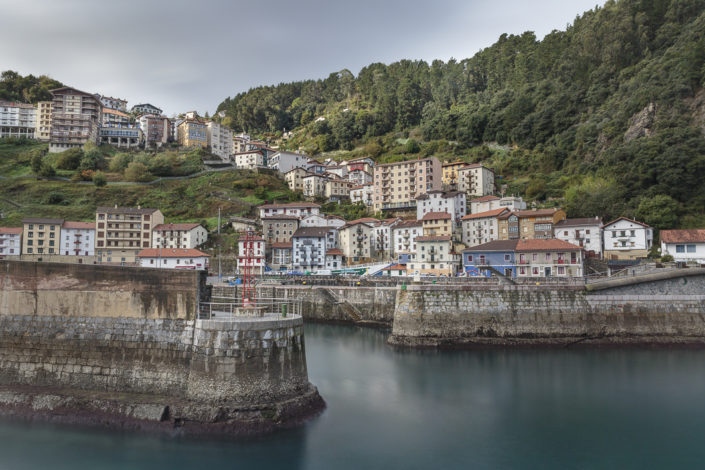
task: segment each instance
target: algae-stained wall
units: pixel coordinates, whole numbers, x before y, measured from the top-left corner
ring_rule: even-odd
[[[194,319],[197,311],[199,298],[205,291],[205,273],[198,271],[163,270],[114,266],[0,261],[0,315],[34,315],[47,316],[160,318],[169,319]]]
[[[411,285],[406,291],[398,290],[391,342],[396,344],[419,345],[432,345],[458,343],[475,338],[495,338],[499,342],[508,339],[533,340],[553,340],[592,337],[608,337],[617,338],[658,336],[705,338],[705,293],[663,295],[654,295],[601,292],[590,294],[579,288],[540,286],[510,286],[478,289],[467,286],[425,286]]]

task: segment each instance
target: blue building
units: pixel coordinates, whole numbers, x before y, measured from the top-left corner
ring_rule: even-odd
[[[480,245],[475,246],[463,251],[463,269],[468,277],[492,277],[492,270],[507,277],[516,278],[516,272],[515,253],[518,240],[496,240]]]

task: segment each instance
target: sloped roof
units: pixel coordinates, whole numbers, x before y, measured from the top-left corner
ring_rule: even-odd
[[[294,233],[291,237],[320,237],[325,238],[330,229],[329,227],[299,227]]]
[[[625,217],[620,217],[604,225],[604,227],[610,226],[611,225],[619,221],[624,220],[640,225],[646,228],[651,228],[650,226],[644,223]]]
[[[292,203],[268,204],[258,206],[259,209],[269,209],[290,208],[320,208],[320,204],[305,202],[290,202]]]
[[[661,241],[665,243],[705,243],[705,229],[682,229],[680,230],[661,230],[660,235]]]
[[[416,242],[433,241],[450,241],[452,236],[448,235],[432,235],[430,236],[420,236],[416,238]]]
[[[89,222],[69,221],[65,221],[62,226],[62,228],[67,229],[95,229],[95,222]]]
[[[0,234],[17,235],[21,234],[23,230],[21,227],[0,227]]]
[[[326,255],[337,255],[341,256],[344,254],[342,250],[340,249],[330,249],[326,251]]]
[[[425,221],[430,220],[448,220],[452,219],[452,215],[446,212],[430,212],[426,214],[425,214],[421,220]]]
[[[191,258],[198,257],[209,257],[211,256],[196,249],[192,249],[156,248],[148,248],[139,252],[137,256],[139,258],[155,258],[159,257],[164,258],[183,258],[187,257]]]
[[[602,221],[598,216],[593,218],[581,218],[565,219],[560,221],[556,224],[556,228],[563,227],[586,226],[602,225]]]
[[[479,245],[474,246],[463,250],[463,253],[468,252],[508,252],[515,251],[518,240],[495,240]]]
[[[484,218],[489,217],[496,217],[500,215],[504,212],[510,210],[506,208],[499,208],[493,210],[481,212],[473,214],[469,214],[461,218],[461,220],[468,220]]]
[[[556,239],[522,239],[517,242],[516,251],[554,251],[558,250],[573,251],[580,251],[583,249],[578,246],[562,240]]]
[[[65,219],[47,218],[24,218],[21,222],[26,223],[35,224],[33,223],[42,224],[54,224],[59,225],[63,224],[64,220]]]
[[[173,223],[171,224],[159,224],[152,229],[155,231],[168,231],[166,230],[173,231],[173,230],[180,231],[188,231],[200,226],[200,224],[196,223]]]
[[[492,195],[487,195],[477,198],[473,199],[469,202],[474,203],[474,202],[478,203],[496,200],[499,200],[500,198],[496,196]]]

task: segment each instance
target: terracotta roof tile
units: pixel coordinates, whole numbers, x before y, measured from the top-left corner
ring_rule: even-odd
[[[145,249],[139,252],[137,256],[139,258],[155,258],[159,257],[164,258],[207,257],[211,256],[196,249],[192,249],[156,248],[148,248],[150,249]]]
[[[17,235],[21,234],[23,230],[21,227],[0,227],[0,234]]]
[[[95,222],[87,222],[69,221],[65,221],[62,226],[63,229],[95,229]]]
[[[578,246],[562,240],[554,239],[522,239],[517,242],[516,251],[554,251],[558,250],[573,251],[579,251],[583,249]]]
[[[667,243],[705,243],[705,229],[684,229],[680,230],[662,230],[660,233],[660,238],[662,242]]]
[[[179,231],[191,230],[201,225],[197,223],[173,223],[171,224],[159,224],[152,229],[155,231],[170,231],[174,230]]]
[[[469,220],[490,217],[496,217],[509,210],[506,208],[499,208],[493,210],[471,214],[463,216],[461,220]]]
[[[425,214],[421,220],[425,221],[430,220],[448,220],[452,219],[452,215],[446,212],[430,212],[426,214]]]

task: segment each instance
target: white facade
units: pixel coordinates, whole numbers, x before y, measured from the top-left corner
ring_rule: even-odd
[[[292,237],[292,259],[291,263],[294,270],[305,270],[309,271],[314,270],[325,269],[326,261],[326,239],[329,228],[311,227],[305,227],[297,230]]]
[[[394,225],[395,226],[402,221],[399,219],[395,219],[391,220],[387,220],[381,221],[378,225],[374,226],[372,236],[373,240],[374,250],[378,256],[380,256],[384,259],[389,259],[392,257],[393,249],[393,238],[392,233]]]
[[[350,193],[350,199],[352,203],[362,203],[369,207],[373,205],[373,183],[368,183],[363,185],[351,188]]]
[[[676,262],[688,262],[692,263],[705,264],[705,229],[687,229],[685,230],[663,230],[660,232],[661,244],[661,255],[671,255]]]
[[[317,174],[310,174],[302,178],[303,186],[303,193],[305,197],[311,198],[321,196],[325,196],[327,178],[321,175]]]
[[[329,215],[311,214],[313,215],[308,215],[302,218],[300,222],[300,227],[331,227],[337,229],[345,225],[344,219],[334,216]]]
[[[117,110],[124,112],[127,112],[127,101],[119,98],[115,98],[101,95],[100,100],[101,104],[106,108]]]
[[[266,246],[264,238],[256,237],[252,241],[252,265],[254,268],[254,274],[263,274],[265,265],[265,250]],[[238,241],[238,272],[243,274],[247,255],[247,249],[244,237],[241,237]]]
[[[498,221],[497,217],[502,214],[508,211],[508,209],[501,208],[474,214],[470,214],[463,217],[461,221],[462,225],[462,242],[468,247],[476,246],[499,239]]]
[[[602,220],[598,217],[593,218],[571,219],[565,219],[558,222],[554,227],[554,238],[565,241],[574,245],[579,246],[587,252],[591,252],[598,257],[602,257],[602,250],[603,246],[602,235]]]
[[[241,169],[248,169],[252,170],[264,166],[264,154],[260,151],[245,151],[247,152],[237,153],[231,156],[231,161],[235,164],[236,168]]]
[[[325,269],[329,270],[340,269],[343,265],[343,260],[342,262],[343,256],[342,251],[338,249],[332,250],[327,250],[326,254]]]
[[[211,153],[219,157],[224,161],[228,161],[232,151],[232,139],[233,135],[230,129],[214,121],[207,122],[207,134],[208,144]]]
[[[348,169],[346,165],[330,165],[326,167],[326,172],[337,176],[337,177],[342,179],[347,177],[348,173]]]
[[[0,259],[9,256],[17,256],[21,255],[21,250],[22,228],[14,228],[0,227]]]
[[[527,206],[521,197],[504,197],[500,198],[496,196],[485,196],[480,198],[474,199],[469,202],[469,213],[475,214],[476,213],[485,212],[501,208],[506,208],[510,210],[525,210]]]
[[[268,158],[268,168],[278,170],[281,174],[286,173],[295,168],[305,168],[310,158],[306,155],[284,151],[278,151]]]
[[[208,263],[209,255],[193,249],[165,249],[152,248],[141,251],[137,256],[137,261],[141,267],[145,267],[171,269],[207,270],[209,265]]]
[[[0,101],[0,138],[13,137],[19,138],[23,137],[28,138],[34,138],[37,124],[37,110],[33,105],[3,101]]]
[[[622,217],[608,224],[603,227],[603,244],[604,256],[608,259],[634,259],[646,257],[653,244],[653,229],[648,225],[629,219]]]
[[[350,171],[347,175],[347,180],[355,186],[363,185],[364,184],[373,183],[373,178],[372,174],[361,169],[357,169]]]
[[[472,196],[481,196],[493,194],[495,190],[494,171],[479,164],[473,164],[457,170],[458,180],[457,186],[458,190]]]
[[[199,224],[161,224],[153,227],[152,238],[152,247],[159,248],[185,248],[183,249],[195,248],[206,242],[208,238],[208,231]]]
[[[95,252],[95,239],[96,231],[94,222],[89,223],[81,222],[73,222],[65,221],[62,226],[60,236],[60,245],[59,254],[65,256],[94,256]]]
[[[259,213],[260,219],[280,215],[294,216],[300,219],[310,215],[318,215],[320,212],[320,207],[318,204],[301,202],[297,203],[274,204],[271,204],[259,206]]]
[[[136,113],[140,113],[160,115],[162,114],[162,110],[148,103],[138,104],[132,107],[131,112]]]
[[[395,254],[402,252],[412,253],[416,251],[416,238],[423,235],[422,222],[420,221],[399,222],[392,230],[393,242],[393,250]]]
[[[466,215],[467,206],[466,205],[466,194],[461,192],[454,192],[430,191],[429,192],[417,197],[417,220],[421,220],[425,214],[432,212],[445,212],[451,214],[451,219],[454,223]]]

